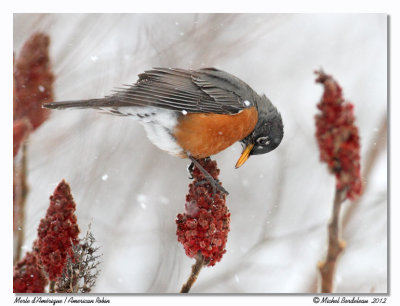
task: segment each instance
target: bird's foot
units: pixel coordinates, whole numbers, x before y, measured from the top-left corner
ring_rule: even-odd
[[[195,165],[205,177],[206,179],[204,182],[209,182],[213,188],[214,194],[215,194],[217,189],[221,192],[227,195],[229,195],[229,194],[224,187],[207,172],[204,168],[196,159],[191,156],[188,157],[191,159],[192,163],[189,165],[188,170],[191,176],[191,179],[193,179],[193,175],[194,167]],[[205,184],[201,181],[195,184],[200,185]],[[209,159],[209,158],[210,157],[206,158]]]
[[[187,170],[189,174],[189,179],[193,179],[194,178],[193,175],[194,167],[195,165],[193,161],[192,161],[190,165],[188,166]]]
[[[195,186],[199,186],[207,184],[210,184],[213,189],[213,195],[214,197],[217,192],[217,190],[218,190],[223,193],[227,195],[229,195],[229,194],[226,190],[217,180],[213,179],[213,181],[212,181],[208,179],[204,179],[206,180],[199,181],[195,183]]]

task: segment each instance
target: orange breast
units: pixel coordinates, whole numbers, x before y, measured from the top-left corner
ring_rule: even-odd
[[[258,119],[258,114],[256,108],[252,107],[244,110],[237,114],[232,115],[212,114],[189,114],[180,118],[179,122],[174,131],[174,135],[179,145],[187,152],[196,158],[204,158],[216,154],[249,135],[253,131]]]

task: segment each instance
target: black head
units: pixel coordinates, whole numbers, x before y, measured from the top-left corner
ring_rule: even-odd
[[[283,122],[280,114],[264,94],[259,103],[263,103],[258,108],[259,117],[256,126],[253,131],[245,138],[241,142],[244,148],[241,156],[236,164],[236,168],[240,167],[248,158],[251,155],[256,155],[268,153],[278,147],[283,137]]]
[[[261,113],[261,118],[259,118],[260,126],[258,123],[252,134],[251,132],[250,137],[248,137],[243,140],[243,142],[246,146],[249,144],[255,144],[250,152],[250,155],[256,155],[268,153],[278,147],[283,137],[283,125],[281,115],[277,112],[264,116]]]

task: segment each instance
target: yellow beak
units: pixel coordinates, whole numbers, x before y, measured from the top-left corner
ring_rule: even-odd
[[[248,144],[246,148],[243,151],[240,157],[237,162],[235,167],[236,169],[243,165],[246,162],[250,155],[250,153],[254,146],[254,144]]]

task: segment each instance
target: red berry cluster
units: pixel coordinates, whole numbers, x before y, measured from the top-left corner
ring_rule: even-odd
[[[185,213],[178,214],[176,222],[177,224],[177,232],[178,241],[182,243],[188,256],[192,258],[200,253],[204,257],[204,261],[208,266],[212,266],[219,262],[226,251],[225,247],[229,230],[230,214],[226,205],[225,194],[218,190],[216,191],[196,167],[193,171],[193,181],[189,186],[189,192],[186,197]],[[214,179],[218,179],[219,171],[215,162],[209,159],[199,160],[199,162]]]
[[[47,279],[44,274],[42,269],[39,264],[36,256],[32,253],[28,252],[22,260],[18,262],[14,268],[13,283],[13,293],[43,293],[44,289],[47,284]]]
[[[37,243],[38,251],[42,265],[48,274],[50,280],[54,280],[61,276],[68,255],[72,256],[72,243],[77,245],[79,230],[75,214],[74,214],[76,206],[70,191],[69,185],[63,180],[57,187],[50,199],[50,205],[47,211],[45,218],[41,220],[38,230],[38,238]]]
[[[42,103],[53,101],[53,92],[52,85],[54,80],[54,76],[51,71],[49,52],[49,46],[50,40],[47,35],[40,33],[36,33],[30,37],[23,47],[18,57],[14,63],[14,71],[13,75],[14,79],[13,115],[14,127],[14,157],[17,153],[20,145],[29,131],[34,130],[40,126],[47,118],[50,110],[42,108]]]
[[[55,80],[51,70],[49,55],[49,48],[50,40],[47,35],[40,33],[36,33],[25,43],[14,65],[14,120],[25,117],[29,119],[34,130],[47,118],[49,110],[42,108],[42,103],[51,102],[53,98],[52,82]]]
[[[360,143],[358,129],[354,124],[355,118],[353,112],[354,107],[351,103],[344,101],[342,94],[342,90],[338,83],[330,76],[318,70],[316,82],[324,84],[324,93],[320,102],[317,106],[321,113],[316,115],[316,136],[320,151],[320,157],[321,161],[326,162],[331,172],[335,174],[336,178],[336,186],[338,190],[346,190],[346,197],[352,200],[362,193],[362,185],[360,171]]]

